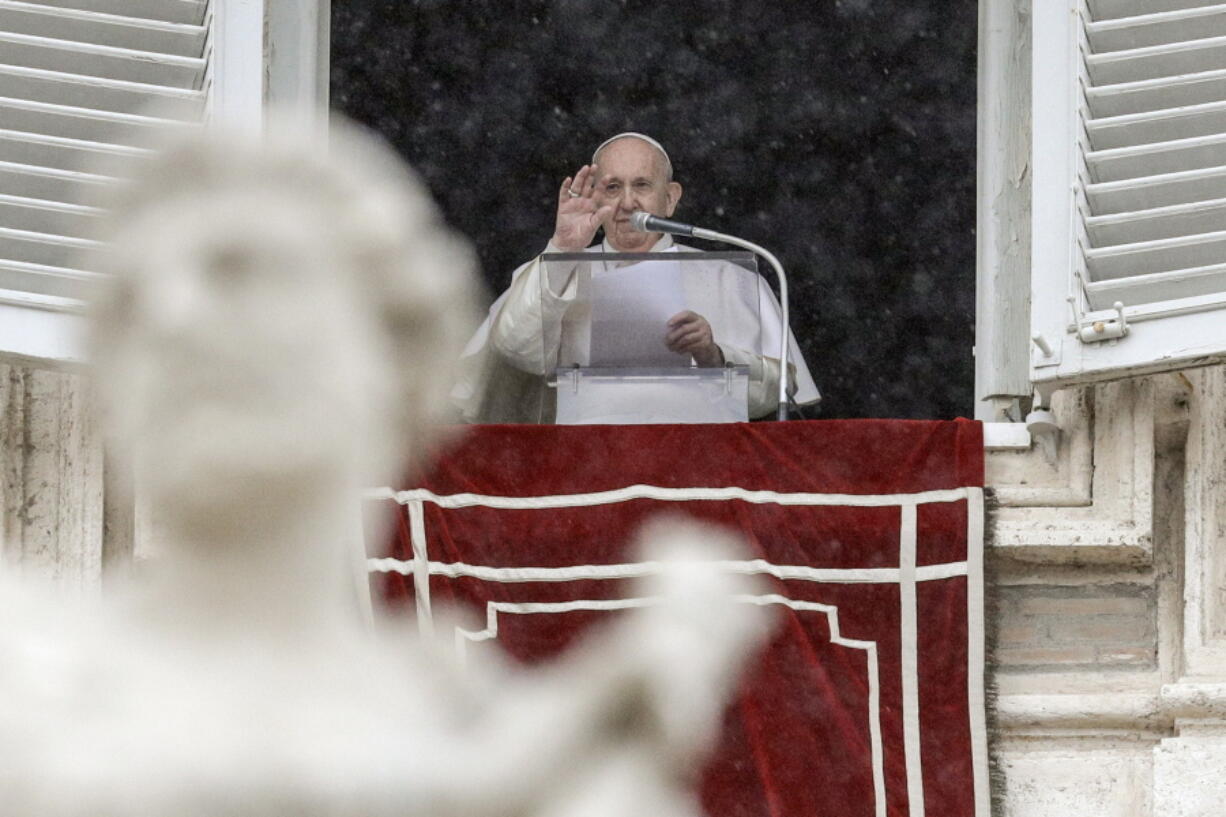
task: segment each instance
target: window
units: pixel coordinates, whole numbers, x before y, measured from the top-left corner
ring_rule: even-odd
[[[1075,383],[1196,365],[1226,356],[1226,5],[1194,0],[1075,0],[1033,4],[1032,151],[1031,378],[1040,392]]]
[[[327,60],[328,17],[325,3],[234,2],[230,0],[45,0],[20,3],[0,0],[0,356],[33,363],[76,361],[83,355],[77,338],[82,300],[98,273],[93,269],[98,246],[91,234],[98,212],[90,203],[97,188],[112,181],[96,170],[107,157],[140,157],[152,131],[174,123],[206,119],[259,128],[265,102],[302,103],[305,111],[326,105]]]
[[[82,298],[96,274],[92,269],[97,245],[90,235],[98,212],[89,204],[97,187],[110,181],[96,171],[101,160],[140,154],[148,132],[168,121],[197,119],[202,111],[208,27],[205,0],[45,0],[34,3],[0,3],[0,194],[0,354],[31,362],[77,360],[81,352],[74,337]],[[157,116],[147,112],[156,103]]]

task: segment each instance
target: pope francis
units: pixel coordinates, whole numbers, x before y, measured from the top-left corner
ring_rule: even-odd
[[[451,396],[468,422],[554,422],[554,400],[545,380],[557,366],[581,361],[586,352],[573,353],[574,338],[590,338],[591,314],[575,308],[583,289],[578,263],[543,263],[540,256],[516,270],[509,288],[493,304],[486,319],[470,341],[460,362],[460,376]],[[672,161],[661,144],[645,134],[629,132],[610,137],[595,150],[591,162],[563,181],[558,191],[555,230],[543,254],[595,252],[646,253],[689,252],[693,249],[674,242],[670,235],[636,230],[630,224],[631,215],[638,210],[671,218],[682,196],[682,185],[673,179]],[[672,315],[661,328],[661,341],[668,350],[698,367],[745,366],[749,368],[748,416],[761,418],[777,409],[779,363],[760,350],[778,349],[782,324],[779,306],[768,286],[755,287],[752,307],[715,317],[689,308]],[[813,404],[821,398],[794,339],[790,337],[789,366],[795,402]],[[603,227],[603,241],[590,246]]]

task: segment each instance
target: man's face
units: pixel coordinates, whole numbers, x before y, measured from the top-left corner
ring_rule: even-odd
[[[649,250],[660,237],[660,233],[647,233],[632,230],[629,223],[630,215],[638,209],[657,216],[671,218],[681,194],[681,185],[668,181],[664,159],[655,148],[640,139],[628,137],[618,140],[605,147],[598,157],[596,202],[600,205],[613,204],[616,208],[603,224],[606,237],[613,248],[621,252],[640,252]]]

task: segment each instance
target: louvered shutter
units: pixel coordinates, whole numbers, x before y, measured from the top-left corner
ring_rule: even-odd
[[[1033,4],[1032,182],[1032,378],[1040,388],[1188,366],[1226,357],[1226,3],[1180,0],[1044,0]]]
[[[110,181],[97,173],[100,157],[140,155],[150,130],[202,119],[259,132],[268,102],[314,115],[327,108],[329,2],[321,0],[0,0],[0,356],[37,363],[74,362],[82,358],[78,337],[82,297],[96,276],[91,257],[98,250],[89,236],[98,213],[89,207],[93,189]]]
[[[77,337],[81,299],[95,275],[92,258],[97,249],[89,233],[98,213],[88,205],[93,189],[109,181],[94,171],[105,157],[138,155],[149,131],[177,121],[199,120],[203,110],[209,29],[207,0],[0,0],[0,355],[37,362],[74,360],[80,357]]]

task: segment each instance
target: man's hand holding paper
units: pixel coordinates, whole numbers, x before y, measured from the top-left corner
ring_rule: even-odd
[[[701,367],[718,367],[724,364],[724,356],[719,346],[715,343],[711,326],[706,318],[690,310],[686,310],[671,317],[667,323],[668,332],[665,339],[667,347],[672,351],[688,355]]]
[[[647,261],[618,268],[593,271],[591,278],[591,305],[592,313],[590,366],[684,366],[689,364],[690,353],[669,343],[669,321],[687,313],[680,262],[671,261]]]

